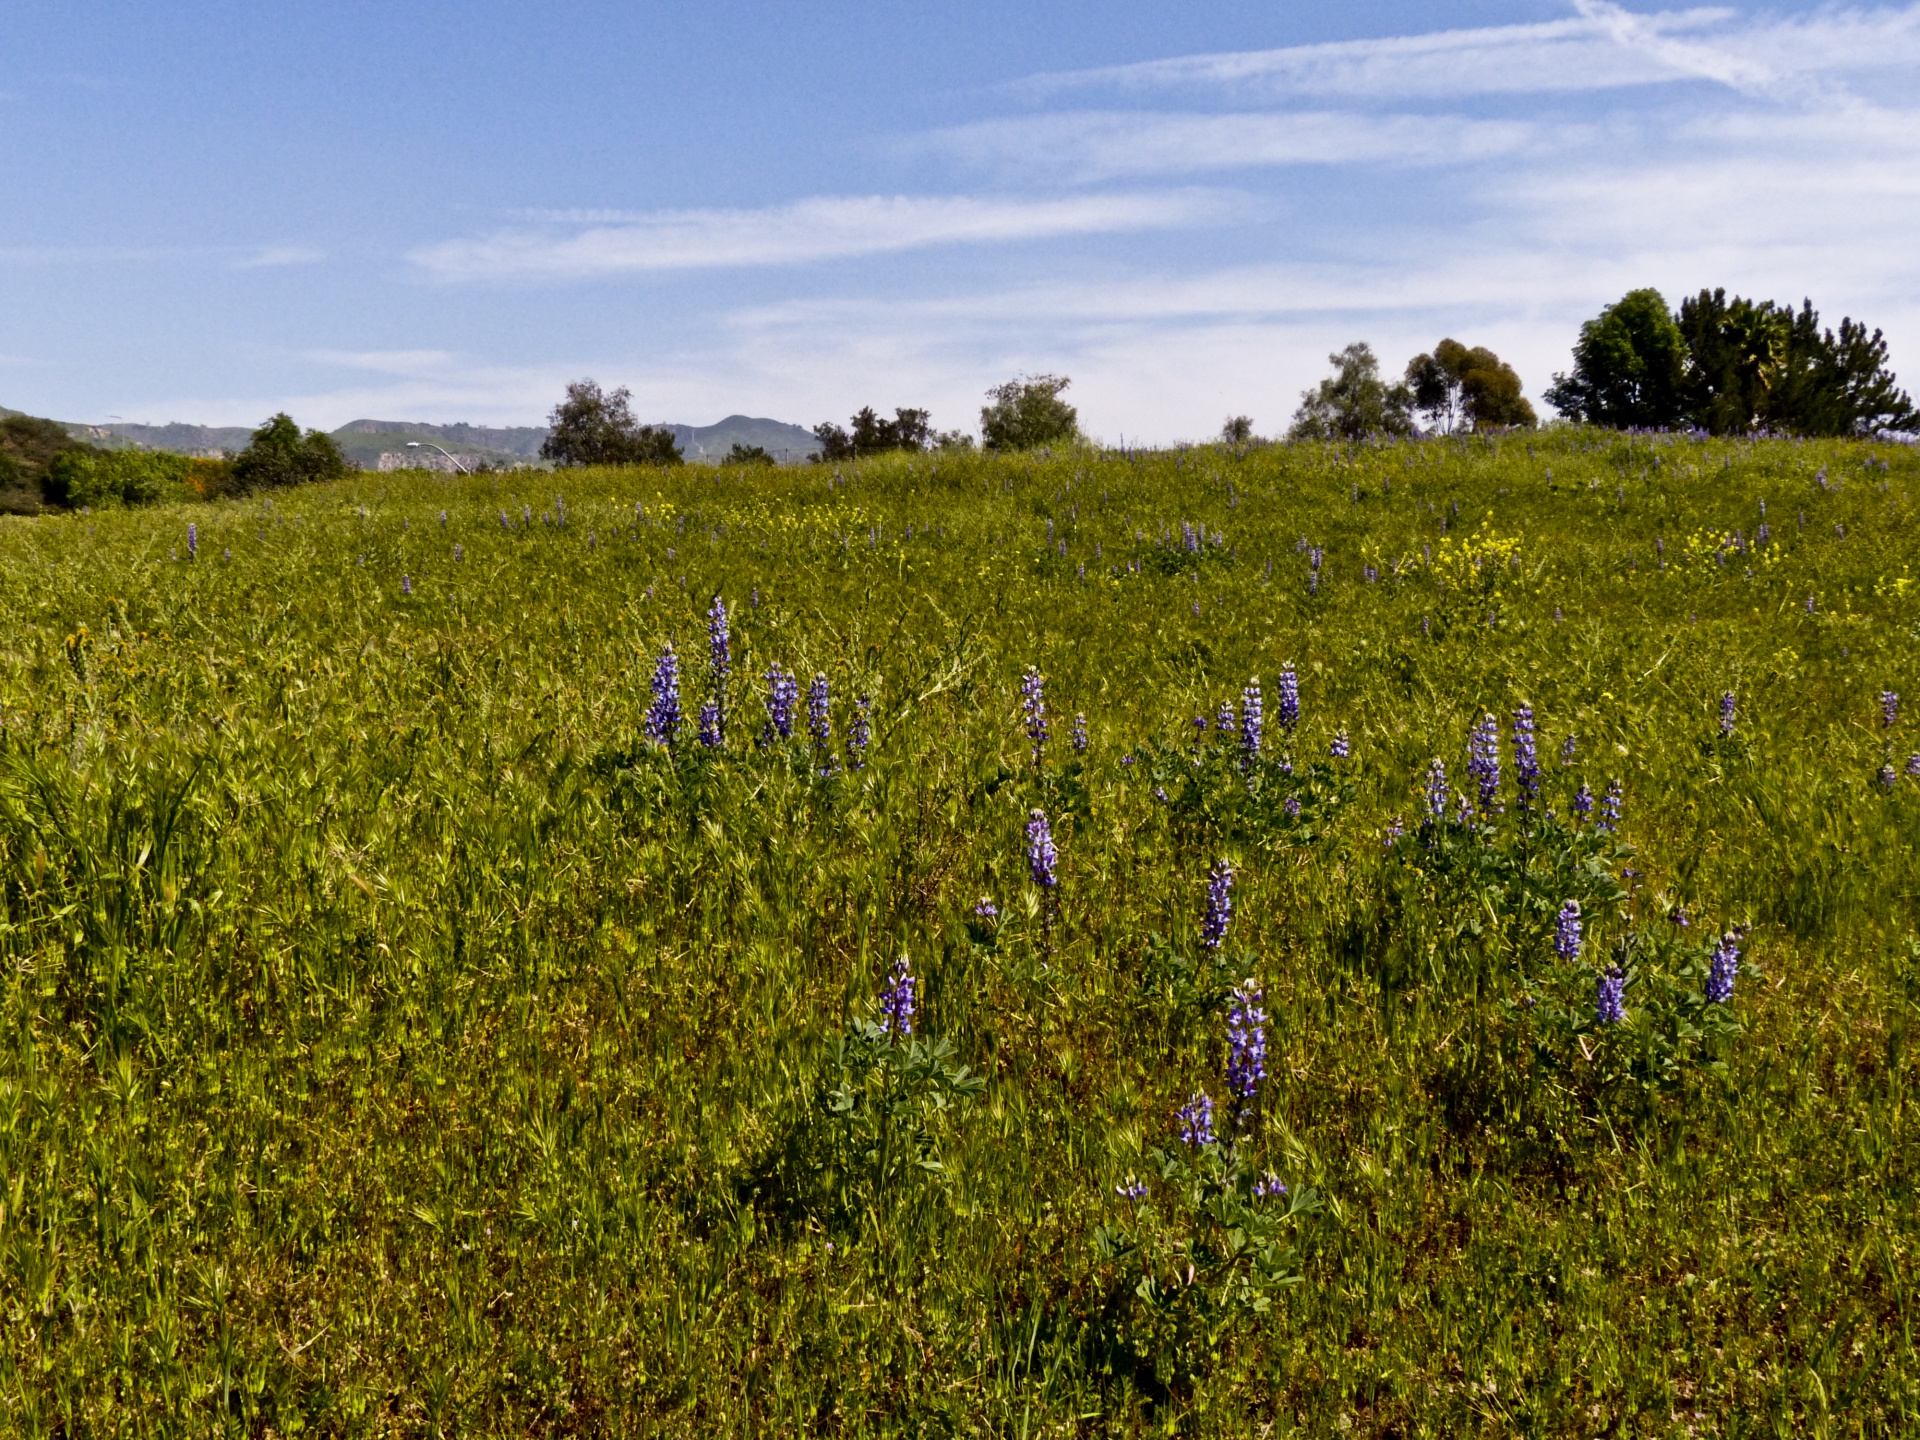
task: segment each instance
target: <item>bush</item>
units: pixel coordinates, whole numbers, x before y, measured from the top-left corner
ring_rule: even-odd
[[[1413,394],[1405,384],[1388,385],[1380,379],[1378,360],[1368,343],[1357,342],[1328,357],[1336,372],[1313,390],[1304,392],[1287,437],[1294,440],[1360,440],[1376,434],[1407,435],[1413,433]]]
[[[1071,382],[1067,376],[1042,375],[1017,377],[987,391],[992,403],[981,409],[981,424],[985,449],[1000,451],[1030,450],[1058,443],[1068,443],[1078,437],[1077,410],[1058,398]]]
[[[755,445],[746,445],[735,442],[720,463],[727,467],[756,466],[772,466],[776,464],[773,456],[763,447]]]
[[[233,491],[240,494],[338,478],[346,474],[349,467],[332,437],[315,429],[302,433],[292,418],[283,412],[272,417],[254,432],[246,449],[232,461],[230,484]]]
[[[812,458],[817,464],[849,461],[861,456],[900,450],[919,452],[934,440],[927,409],[896,408],[893,421],[882,421],[872,407],[865,407],[851,418],[849,430],[829,422],[813,427],[822,447]]]
[[[50,464],[42,489],[49,503],[70,508],[154,504],[163,500],[183,498],[190,489],[191,461],[180,455],[164,452],[125,450],[107,452],[75,449],[62,452]]]
[[[1451,432],[1462,419],[1477,432],[1493,428],[1532,428],[1538,421],[1531,405],[1523,398],[1521,381],[1514,369],[1486,347],[1469,348],[1450,338],[1441,341],[1432,354],[1420,354],[1407,366],[1406,379],[1416,405],[1440,431]]]
[[[553,430],[541,448],[541,455],[563,467],[648,465],[671,466],[683,463],[684,458],[671,427],[638,424],[630,410],[631,392],[624,386],[606,394],[591,378],[568,384],[566,397],[548,417]]]

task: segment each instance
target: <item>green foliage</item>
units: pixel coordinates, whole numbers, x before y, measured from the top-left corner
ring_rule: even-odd
[[[0,416],[0,513],[35,513],[43,500],[59,504],[45,493],[48,471],[56,459],[68,453],[93,454],[96,449],[72,438],[65,427],[53,421],[25,415]]]
[[[1380,379],[1378,358],[1366,342],[1357,342],[1328,357],[1336,372],[1304,395],[1288,432],[1290,439],[1355,441],[1378,435],[1403,436],[1413,433],[1413,394],[1406,384],[1389,385]]]
[[[774,457],[761,446],[744,444],[735,442],[720,463],[724,466],[736,467],[741,466],[771,466],[776,464]]]
[[[1896,445],[1554,429],[1401,442],[1037,453],[905,452],[720,485],[706,468],[436,477],[368,474],[206,506],[149,506],[0,524],[0,1415],[21,1434],[1488,1434],[1910,1432],[1920,1414],[1911,1256],[1920,1239],[1920,908],[1918,452]],[[1230,988],[1252,976],[1270,1017],[1264,1081],[1209,1148],[1182,1142],[1177,1110],[1227,1073]],[[922,987],[914,1040],[870,1026],[879,976],[904,953]],[[682,742],[667,751],[642,733],[665,641],[681,658]],[[1498,717],[1505,781],[1483,807],[1464,767],[1469,726]],[[1536,716],[1542,788],[1522,806],[1509,725],[1523,700]],[[799,679],[793,737],[761,743],[773,665]],[[1258,676],[1267,710],[1259,757],[1219,718]],[[1749,926],[1732,996],[1707,1003],[1712,943]],[[722,690],[706,664],[712,598],[730,606],[731,673]],[[1034,882],[1025,826],[1050,816],[1058,886]],[[1202,926],[1211,869],[1235,868],[1224,941]],[[1020,680],[1042,674],[1048,730],[1035,760]],[[1580,806],[1619,780],[1626,811],[1611,834]],[[1622,968],[1624,1019],[1599,1023],[1596,979]],[[832,733],[814,745],[804,695],[824,675]],[[1578,901],[1584,948],[1560,958],[1555,913]],[[724,697],[724,744],[698,744],[694,714]],[[1426,775],[1438,756],[1453,794],[1429,824]],[[1280,722],[1285,664],[1299,679],[1298,723]]]
[[[348,467],[331,435],[311,428],[303,434],[289,415],[282,413],[273,416],[254,432],[248,446],[235,458],[225,479],[234,494],[245,494],[320,482],[345,476]]]
[[[1557,374],[1544,398],[1570,419],[1609,427],[1645,429],[1677,427],[1688,415],[1685,390],[1688,344],[1659,290],[1636,289],[1583,325],[1575,348],[1572,374]]]
[[[639,424],[630,412],[631,393],[625,386],[606,393],[593,380],[585,379],[568,384],[565,398],[549,416],[551,432],[540,448],[542,458],[553,460],[562,467],[651,465],[674,466],[684,461],[672,428]]]
[[[1538,421],[1531,406],[1521,395],[1522,386],[1516,371],[1483,346],[1470,349],[1450,338],[1441,341],[1432,354],[1421,354],[1409,363],[1405,376],[1414,407],[1427,415],[1430,424],[1442,433],[1451,433],[1462,421],[1476,431],[1507,428],[1533,428]]]
[[[816,463],[840,462],[891,451],[919,451],[927,448],[934,440],[929,421],[930,412],[923,409],[896,409],[893,421],[882,420],[871,407],[865,407],[851,418],[849,430],[827,421],[813,428],[822,446],[811,458]]]
[[[988,451],[1026,451],[1070,443],[1078,437],[1077,410],[1059,397],[1071,384],[1069,377],[1049,375],[1018,376],[988,390],[989,403],[980,410],[983,445]]]
[[[135,506],[188,498],[193,463],[186,457],[163,452],[125,450],[93,452],[70,449],[53,458],[43,488],[50,503],[69,508],[121,505]]]
[[[1253,423],[1250,417],[1242,415],[1230,416],[1223,424],[1220,434],[1221,443],[1229,445],[1243,445],[1250,441],[1253,435]]]

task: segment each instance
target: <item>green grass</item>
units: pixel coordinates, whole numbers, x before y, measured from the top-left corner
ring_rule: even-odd
[[[17,1434],[1657,1434],[1892,1434],[1920,1427],[1914,1305],[1917,779],[1875,780],[1920,747],[1915,719],[1881,728],[1882,689],[1920,710],[1919,456],[1901,447],[1556,434],[1375,448],[889,458],[833,470],[369,477],[244,503],[0,522],[0,1316],[0,1418]],[[1387,852],[1388,818],[1416,827],[1433,756],[1462,784],[1468,725],[1532,704],[1553,808],[1621,779],[1627,820],[1581,885],[1631,881],[1631,899],[1588,906],[1591,953],[1686,907],[1696,937],[1751,924],[1731,1035],[1699,1045],[1661,1085],[1608,1085],[1514,1000],[1549,977],[1546,870],[1487,880],[1522,828],[1508,774],[1506,815],[1442,876],[1416,833]],[[1158,1181],[1143,1219],[1113,1188],[1175,1142],[1173,1111],[1198,1087],[1223,1094],[1224,1014],[1197,940],[1208,867],[1227,855],[1239,871],[1226,969],[1261,979],[1272,1024],[1269,1077],[1241,1156],[1323,1202],[1287,1226],[1297,1276],[1264,1312],[1207,1312],[1163,1263],[1157,1312],[1095,1232],[1133,1226],[1177,1240],[1192,1219]],[[835,1045],[904,952],[920,979],[921,1025],[986,1085],[899,1111],[932,1168],[872,1162],[831,1108]],[[1300,674],[1299,770],[1318,763],[1311,832],[1253,814],[1228,761],[1182,792],[1193,721],[1261,677],[1273,750],[1280,665]],[[639,734],[658,646],[676,644],[690,713],[704,696],[705,608],[717,592],[735,606],[731,743],[664,754]],[[759,749],[761,671],[830,676],[838,746],[862,692],[874,700],[868,768],[821,778],[803,742]],[[1033,892],[1023,826],[1047,806],[1061,853],[1058,897]],[[1019,675],[1043,671],[1054,734],[1037,772],[1020,726]],[[1483,523],[1518,559],[1435,578]],[[1154,542],[1186,519],[1226,536],[1193,564]],[[1756,527],[1764,499],[1773,540],[1751,557],[1688,538]],[[997,932],[968,919],[983,895],[1004,911]],[[1734,739],[1717,738],[1724,691],[1739,700]],[[1091,732],[1083,762],[1066,741],[1075,711]],[[1326,555],[1314,595],[1302,539]],[[1352,760],[1321,760],[1344,727]]]

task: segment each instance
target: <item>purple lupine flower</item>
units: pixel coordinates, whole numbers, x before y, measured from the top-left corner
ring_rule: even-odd
[[[1070,742],[1075,753],[1084,755],[1088,747],[1088,734],[1085,714],[1077,712],[1073,719],[1070,732]]]
[[[1297,819],[1302,814],[1302,805],[1297,796],[1289,795],[1283,803],[1283,808],[1286,814],[1291,818]]]
[[[1735,732],[1737,703],[1735,692],[1729,691],[1723,694],[1720,704],[1719,732],[1722,738],[1731,738]]]
[[[1156,785],[1153,790],[1152,794],[1156,801],[1163,804],[1170,803],[1170,798],[1164,788],[1164,787]]]
[[[731,654],[729,613],[722,597],[716,595],[708,613],[710,677],[718,695],[723,695],[731,670]]]
[[[682,719],[680,704],[678,659],[672,644],[669,640],[663,647],[650,683],[652,700],[643,723],[643,732],[655,744],[670,745],[677,739]]]
[[[1209,723],[1205,713],[1197,713],[1194,717],[1193,722],[1196,732],[1196,742],[1207,733]]]
[[[1043,678],[1036,668],[1029,666],[1021,679],[1022,706],[1026,733],[1032,744],[1032,761],[1037,765],[1041,763],[1044,745],[1048,737]]]
[[[760,738],[763,745],[779,740],[786,740],[792,737],[794,709],[798,696],[797,680],[779,664],[774,662],[763,676],[768,688],[764,703],[767,715]]]
[[[1057,869],[1058,856],[1048,819],[1043,809],[1035,808],[1030,811],[1029,821],[1026,828],[1029,870],[1033,882],[1044,891],[1053,889],[1058,884]]]
[[[443,509],[439,514],[439,521],[444,528],[448,523],[448,512]]]
[[[816,673],[808,691],[807,700],[808,726],[815,750],[823,756],[823,772],[832,769],[830,695],[828,677],[823,673]]]
[[[1591,815],[1594,805],[1594,798],[1588,784],[1583,781],[1572,805],[1575,816],[1582,821]]]
[[[890,972],[887,985],[880,997],[883,1030],[890,1034],[897,1034],[903,1038],[912,1036],[915,1013],[915,978],[911,972],[909,958],[903,953],[896,961]]]
[[[1877,782],[1882,788],[1890,790],[1894,787],[1897,779],[1897,774],[1892,764],[1888,763],[1881,766],[1876,776]]]
[[[1559,762],[1562,767],[1570,767],[1574,760],[1577,748],[1576,736],[1569,734],[1564,740],[1559,753]]]
[[[1920,753],[1913,753],[1908,757],[1905,769],[1908,777],[1920,777]]]
[[[1883,727],[1890,729],[1897,723],[1899,700],[1897,692],[1888,690],[1881,692],[1880,699]]]
[[[1288,1195],[1290,1187],[1269,1170],[1252,1186],[1252,1195],[1255,1199]]]
[[[463,546],[457,542],[453,548],[453,558],[456,563],[462,562],[464,558]]]
[[[1383,849],[1390,850],[1396,841],[1404,835],[1405,829],[1402,819],[1396,815],[1390,819],[1383,833]]]
[[[411,596],[413,592],[413,588],[410,580],[410,576],[403,574],[401,582],[402,595]]]
[[[1501,768],[1497,720],[1490,712],[1470,731],[1468,772],[1477,782],[1480,808],[1485,813],[1497,813],[1502,807],[1499,799]]]
[[[191,521],[187,528],[187,547],[190,560],[197,558],[198,538],[198,530],[197,523]]]
[[[1555,952],[1563,962],[1578,959],[1583,943],[1581,911],[1577,900],[1570,898],[1565,901],[1556,918],[1554,945]]]
[[[1218,733],[1224,736],[1233,734],[1238,727],[1238,721],[1231,701],[1223,700],[1216,715],[1215,728]]]
[[[849,767],[853,772],[865,769],[866,755],[871,739],[871,698],[863,693],[855,698],[853,718],[850,722],[847,746]]]
[[[1279,698],[1278,721],[1281,729],[1291,733],[1298,727],[1300,707],[1297,675],[1292,662],[1287,662],[1282,667],[1279,683],[1280,694]]]
[[[1241,700],[1240,731],[1243,759],[1248,762],[1258,759],[1261,749],[1264,720],[1264,703],[1259,681],[1255,677],[1243,690]]]
[[[1139,1180],[1130,1173],[1124,1182],[1114,1187],[1116,1196],[1124,1200],[1135,1201],[1145,1198],[1148,1193],[1148,1188],[1145,1182]]]
[[[1436,756],[1430,764],[1425,785],[1425,798],[1429,823],[1437,823],[1444,820],[1450,794],[1447,777],[1443,761]]]
[[[1258,980],[1250,978],[1233,989],[1227,1019],[1228,1055],[1227,1076],[1228,1088],[1242,1106],[1253,1101],[1266,1074],[1267,1036],[1267,1016],[1262,1007],[1263,997]]]
[[[698,739],[701,746],[712,749],[722,747],[724,743],[720,708],[711,701],[702,704],[697,712],[698,726]]]
[[[1180,1137],[1185,1144],[1197,1147],[1215,1143],[1214,1115],[1215,1103],[1205,1091],[1196,1091],[1185,1106],[1175,1113],[1181,1127]]]
[[[1604,833],[1615,833],[1623,815],[1624,805],[1624,790],[1622,784],[1617,778],[1610,782],[1600,804],[1600,818],[1596,827]]]
[[[1756,527],[1755,539],[1757,543],[1763,544],[1769,542],[1771,537],[1770,524],[1763,522]]]
[[[1739,971],[1740,943],[1741,936],[1737,928],[1724,933],[1713,952],[1705,992],[1708,1004],[1726,1004],[1731,1000]]]
[[[1511,731],[1514,755],[1516,782],[1522,808],[1529,807],[1538,797],[1541,785],[1541,770],[1538,759],[1533,710],[1529,704],[1523,703],[1513,712]]]
[[[1596,992],[1596,1022],[1601,1025],[1618,1024],[1625,1020],[1624,996],[1625,974],[1617,965],[1603,972],[1597,977]]]
[[[511,529],[511,523],[506,511],[502,510],[500,513],[500,521],[503,529]]]
[[[1341,760],[1349,758],[1351,748],[1349,736],[1345,729],[1338,731],[1330,744],[1329,751],[1331,758]]]
[[[976,918],[990,922],[999,919],[1000,912],[994,901],[989,897],[982,897],[976,906],[973,912]]]
[[[1806,600],[1805,605],[1805,609],[1806,613],[1811,614],[1815,613],[1815,596],[1809,595]]]
[[[1230,861],[1222,859],[1210,870],[1202,929],[1203,945],[1210,957],[1217,955],[1223,944],[1231,913],[1230,892],[1236,876]]]

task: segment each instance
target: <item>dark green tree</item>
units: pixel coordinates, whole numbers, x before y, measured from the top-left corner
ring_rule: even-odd
[[[742,444],[736,441],[720,463],[724,467],[770,466],[777,464],[774,458],[763,446]]]
[[[1251,440],[1253,433],[1253,423],[1250,417],[1242,415],[1230,416],[1223,424],[1220,435],[1221,443],[1231,446],[1245,445]]]
[[[65,503],[59,494],[57,482],[49,489],[49,471],[58,457],[66,453],[101,454],[95,447],[75,439],[59,422],[21,414],[0,416],[0,513],[33,513],[44,503],[57,505]]]
[[[285,412],[276,414],[253,433],[247,446],[234,460],[229,483],[237,494],[333,479],[346,475],[349,467],[330,434],[310,429],[304,433]]]
[[[981,408],[983,444],[989,450],[1018,451],[1071,442],[1078,436],[1077,409],[1058,398],[1072,381],[1061,375],[1018,376],[986,391],[991,403]]]
[[[549,416],[551,432],[542,445],[541,455],[563,467],[648,465],[673,466],[684,462],[672,427],[639,424],[630,410],[631,392],[624,386],[606,394],[591,378],[568,384],[565,398]]]
[[[1768,302],[1754,302],[1738,297],[1728,302],[1724,289],[1704,290],[1682,302],[1677,322],[1688,347],[1683,396],[1689,421],[1717,435],[1749,433],[1765,426],[1778,401],[1773,392],[1786,359],[1793,317]]]
[[[1454,339],[1443,339],[1431,354],[1418,355],[1407,367],[1406,380],[1415,407],[1427,416],[1431,425],[1447,434],[1463,422],[1478,431],[1496,428],[1532,428],[1538,421],[1530,403],[1523,398],[1519,374],[1486,347],[1469,348]]]
[[[883,420],[870,405],[851,417],[850,428],[844,429],[831,421],[815,426],[813,432],[823,448],[812,457],[819,463],[836,462],[896,450],[917,451],[926,449],[934,440],[927,409],[896,408],[893,420]]]
[[[1336,371],[1315,389],[1304,392],[1288,433],[1289,440],[1358,440],[1379,434],[1406,435],[1413,433],[1413,392],[1405,383],[1388,384],[1380,378],[1378,358],[1366,342],[1357,342],[1328,357]]]
[[[1887,345],[1878,328],[1869,335],[1863,322],[1844,317],[1838,331],[1822,330],[1809,300],[1796,312],[1784,307],[1776,312],[1784,318],[1784,343],[1765,418],[1767,428],[1810,436],[1870,435],[1882,430],[1910,433],[1920,430],[1920,414],[1886,365]]]
[[[1659,291],[1649,288],[1632,291],[1584,325],[1574,349],[1573,373],[1556,375],[1544,398],[1562,413],[1575,420],[1618,428],[1674,428],[1687,420],[1688,410],[1685,388],[1689,347]]]

